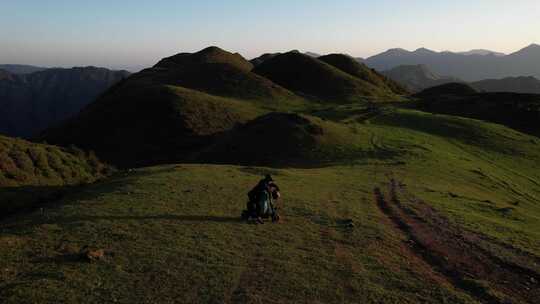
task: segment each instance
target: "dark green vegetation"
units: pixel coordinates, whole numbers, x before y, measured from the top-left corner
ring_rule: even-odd
[[[107,180],[39,199],[38,209],[19,213],[0,221],[0,303],[266,303],[535,303],[540,294],[540,139],[498,124],[463,117],[469,108],[464,106],[454,117],[409,109],[440,100],[451,102],[483,96],[462,85],[448,86],[429,91],[422,99],[407,101],[395,95],[388,86],[378,86],[320,60],[293,53],[278,55],[258,66],[276,73],[285,66],[281,60],[291,63],[291,71],[298,69],[298,62],[324,75],[297,74],[298,78],[334,81],[336,91],[346,92],[342,83],[364,84],[394,98],[353,95],[342,101],[323,98],[324,88],[318,96],[302,94],[288,82],[279,85],[255,73],[240,56],[213,47],[194,54],[178,54],[116,85],[73,120],[46,133],[47,139],[66,144],[74,142],[88,149],[96,149],[101,157],[124,167],[150,165],[156,166],[119,171]],[[239,219],[246,202],[246,192],[268,172],[273,175],[284,195],[278,205],[282,220],[279,224],[249,225]],[[96,259],[88,260],[88,248],[94,250]]]
[[[475,90],[463,84],[449,84],[428,89],[416,95],[421,98],[417,108],[429,112],[463,116],[503,124],[520,131],[540,136],[540,126],[538,123],[540,120],[540,95],[530,94],[506,93],[475,93]]]
[[[107,89],[130,74],[125,71],[112,71],[104,68],[85,67],[68,69],[53,68],[22,75],[18,75],[4,71],[0,71],[0,133],[9,136],[34,137],[44,130],[78,113],[81,109],[94,100]]]
[[[73,148],[66,149],[48,145],[31,143],[23,140],[0,136],[0,217],[21,209],[34,206],[40,200],[49,196],[53,189],[57,189],[62,186],[75,185],[93,182],[108,175],[112,169],[102,163],[91,153],[86,153],[80,150]]]

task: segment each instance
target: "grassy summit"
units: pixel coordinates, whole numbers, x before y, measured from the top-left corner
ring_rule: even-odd
[[[381,87],[378,87],[364,80],[352,76],[318,59],[296,52],[289,52],[269,59],[254,68],[254,72],[269,79],[278,84],[296,93],[309,98],[337,103],[343,103],[359,101],[364,101],[370,98],[391,99],[397,96]]]
[[[255,100],[262,100],[266,103],[281,101],[292,101],[301,99],[289,91],[256,74],[251,72],[253,65],[238,54],[234,54],[215,47],[210,47],[193,54],[183,53],[162,60],[152,68],[143,71],[131,80],[148,81],[171,85],[180,86],[198,90],[211,94],[227,97]]]

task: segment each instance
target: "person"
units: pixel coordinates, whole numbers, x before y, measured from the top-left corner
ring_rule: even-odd
[[[276,211],[275,213],[274,202],[277,201],[281,196],[279,186],[274,181],[271,175],[267,174],[253,189],[248,192],[248,197],[247,210],[248,218],[254,218],[259,223],[264,224],[263,217],[271,216],[275,222],[278,218]]]

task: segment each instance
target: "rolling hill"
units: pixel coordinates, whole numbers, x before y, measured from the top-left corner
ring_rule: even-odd
[[[284,166],[311,166],[341,160],[348,154],[361,153],[349,140],[352,135],[351,130],[335,123],[327,122],[315,117],[290,113],[271,113],[259,117],[230,132],[209,149],[202,154],[199,161],[207,163],[217,163],[251,165]]]
[[[62,121],[76,114],[85,106],[91,102],[107,89],[129,75],[127,71],[112,71],[104,68],[86,67],[63,69],[54,68],[23,75],[0,73],[0,133],[11,136],[24,137],[28,138],[37,136],[41,131]]]
[[[392,92],[382,87],[378,87],[368,82],[346,73],[318,59],[296,52],[290,52],[273,57],[254,68],[254,72],[302,96],[321,101],[336,103],[344,103],[357,101],[365,101],[370,98],[385,99],[395,99],[396,97]]]
[[[366,59],[365,64],[380,71],[388,70],[401,65],[426,65],[437,74],[442,75],[450,75],[469,82],[478,81],[485,79],[497,79],[507,77],[532,76],[540,79],[540,45],[533,44],[516,52],[503,56],[491,53],[487,54],[463,54],[448,52],[437,52],[422,48],[411,52],[403,49],[392,49]]]
[[[216,47],[210,47],[193,54],[183,53],[161,60],[153,68],[144,70],[132,77],[132,82],[174,85],[197,90],[219,96],[255,100],[262,100],[266,103],[291,102],[301,102],[301,98],[267,79],[251,72],[252,64],[238,54],[233,54]]]

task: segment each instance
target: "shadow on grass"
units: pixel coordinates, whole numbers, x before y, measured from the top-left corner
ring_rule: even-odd
[[[219,216],[201,215],[184,215],[164,214],[162,215],[143,215],[139,216],[135,215],[113,216],[85,216],[61,218],[54,219],[54,223],[68,223],[84,221],[136,221],[159,220],[187,222],[199,222],[204,223],[204,222],[227,223],[237,223],[242,222],[240,216],[236,217]]]

